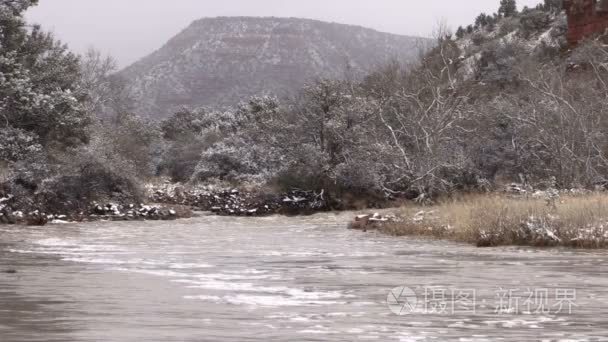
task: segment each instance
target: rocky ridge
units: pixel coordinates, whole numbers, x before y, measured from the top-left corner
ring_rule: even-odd
[[[226,105],[233,106],[253,95],[272,94],[279,96],[290,95],[305,83],[319,77],[331,79],[363,75],[379,65],[394,59],[404,63],[412,61],[419,56],[419,50],[430,44],[428,39],[389,34],[362,27],[295,18],[220,17],[197,20],[155,52],[123,70],[119,74],[128,81],[137,103],[136,113],[162,119],[183,106],[192,107]]]

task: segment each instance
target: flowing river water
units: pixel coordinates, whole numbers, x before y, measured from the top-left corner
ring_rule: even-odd
[[[343,341],[366,340],[389,341],[608,341],[608,253],[604,251],[582,251],[562,249],[538,249],[513,247],[481,249],[461,244],[412,238],[399,238],[344,229],[351,213],[303,217],[235,218],[207,216],[171,222],[110,222],[50,225],[45,227],[0,226],[0,270],[16,269],[16,274],[0,273],[0,341],[266,341]],[[416,295],[408,297],[398,286],[407,286]]]

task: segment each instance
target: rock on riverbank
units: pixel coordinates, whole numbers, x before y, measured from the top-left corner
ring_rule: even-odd
[[[144,220],[173,220],[179,218],[190,217],[193,213],[189,208],[177,205],[147,205],[143,204],[93,203],[84,210],[74,213],[46,213],[38,209],[22,210],[16,207],[14,203],[17,202],[12,194],[7,196],[0,198],[0,224],[23,224],[41,226],[50,223],[93,221],[106,220],[121,221]]]
[[[373,229],[378,229],[383,225],[389,223],[397,222],[399,220],[397,216],[393,215],[382,215],[378,213],[372,214],[365,214],[356,216],[348,225],[348,229],[352,229],[365,231]]]
[[[180,187],[166,186],[158,188],[152,188],[151,200],[158,203],[177,204],[191,206],[203,211],[210,211],[219,215],[234,216],[261,216],[277,214],[290,215],[300,215],[331,210],[329,202],[324,192],[307,191],[296,189],[280,194],[269,194],[258,192],[245,192],[235,189],[225,190],[218,190],[206,188],[186,190]]]

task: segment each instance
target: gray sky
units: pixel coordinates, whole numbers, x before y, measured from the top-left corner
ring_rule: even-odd
[[[257,16],[302,17],[364,26],[391,33],[411,35],[430,36],[437,23],[444,18],[452,28],[471,23],[480,12],[492,13],[497,10],[499,0],[291,0],[40,0],[40,5],[28,12],[28,19],[42,25],[77,52],[81,53],[91,46],[115,57],[121,66],[125,66],[161,47],[170,38],[186,27],[194,20],[204,17],[227,16]],[[534,6],[542,0],[517,0],[520,6]]]

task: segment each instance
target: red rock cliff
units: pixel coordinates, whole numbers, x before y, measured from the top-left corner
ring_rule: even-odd
[[[569,44],[574,45],[583,39],[594,34],[603,33],[608,27],[608,0],[564,0],[563,4],[568,17],[568,40]]]

